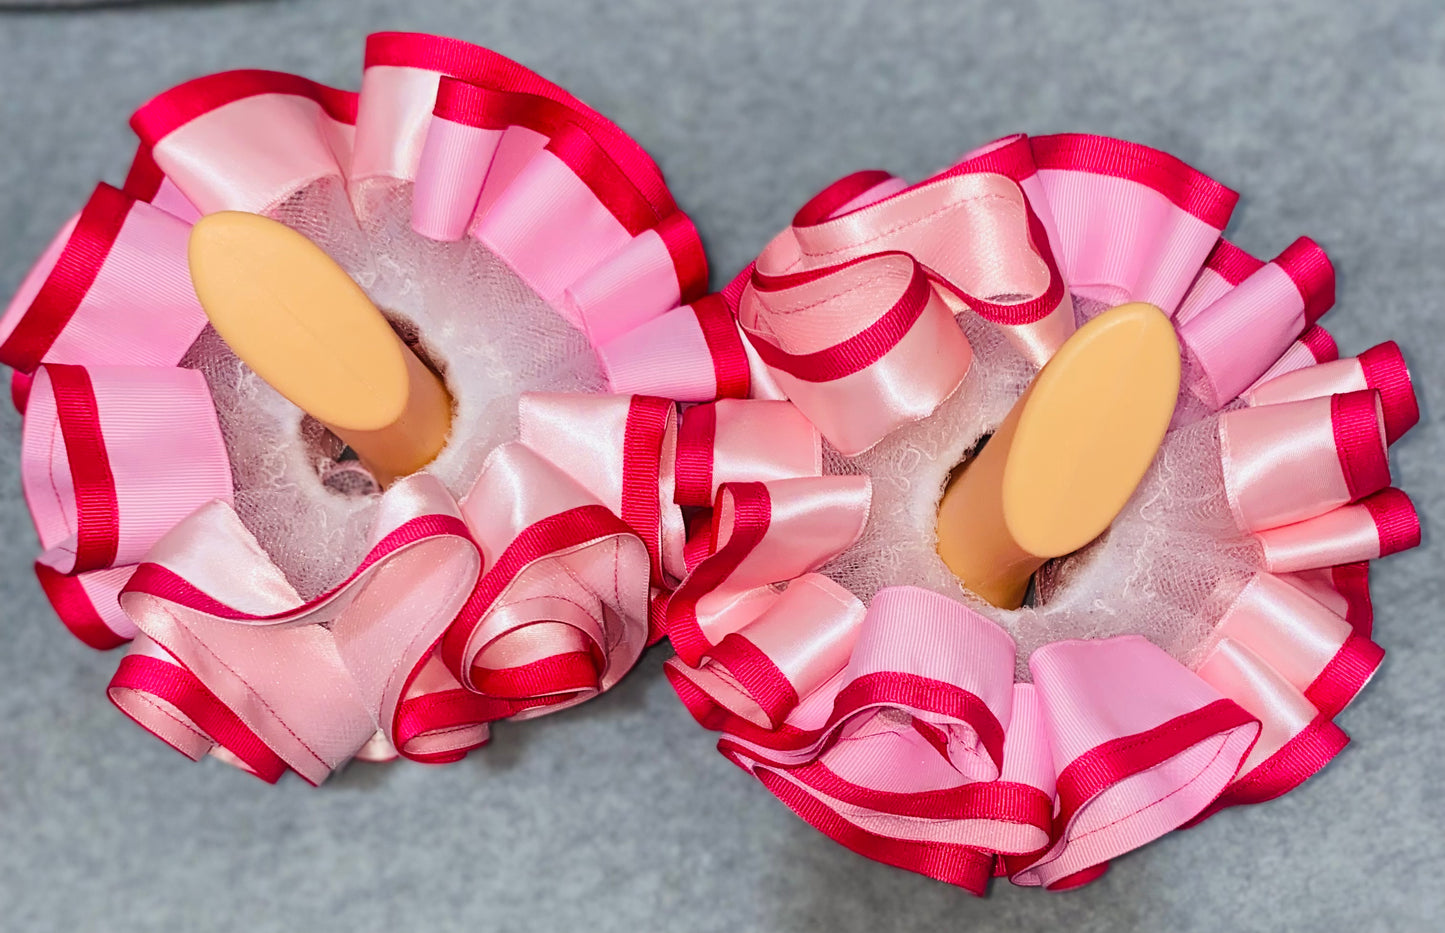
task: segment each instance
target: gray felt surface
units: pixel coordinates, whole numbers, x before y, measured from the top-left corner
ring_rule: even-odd
[[[1442,318],[1445,267],[1445,6],[1440,2],[1116,2],[758,3],[634,0],[534,4],[432,0],[280,0],[0,14],[0,292],[8,294],[53,230],[82,202],[97,176],[119,182],[133,147],[124,118],[152,93],[203,71],[264,66],[355,87],[364,35],[382,27],[441,32],[489,45],[551,76],[617,120],[655,154],[710,247],[716,285],[741,266],[816,188],[845,172],[874,165],[918,175],[974,144],[1011,131],[1082,130],[1130,137],[1173,152],[1244,192],[1231,234],[1246,248],[1270,256],[1301,232],[1316,236],[1337,262],[1340,302],[1326,322],[1347,354],[1393,336],[1406,347],[1425,398],[1426,422],[1395,448],[1394,469],[1423,512],[1427,546],[1377,566],[1378,639],[1391,652],[1378,679],[1341,721],[1356,743],[1321,775],[1280,802],[1227,813],[1117,861],[1107,878],[1077,893],[1054,895],[997,884],[987,900],[859,858],[817,834],[720,757],[670,693],[653,650],[615,693],[561,717],[497,729],[493,746],[457,766],[354,767],[318,791],[292,779],[273,789],[216,762],[194,767],[114,712],[102,692],[117,660],[76,644],[52,617],[29,571],[36,544],[18,491],[16,414],[0,407],[0,930],[878,930],[1424,930],[1445,927],[1445,811],[1440,790],[1445,764],[1445,578],[1436,530],[1445,526]]]

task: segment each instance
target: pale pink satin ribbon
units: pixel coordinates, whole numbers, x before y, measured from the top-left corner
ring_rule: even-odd
[[[600,342],[664,315],[683,300],[719,311],[694,315],[715,373],[710,397],[747,395],[753,383],[742,339],[721,300],[702,301],[707,269],[696,230],[675,205],[653,161],[621,130],[551,83],[492,52],[451,40],[408,34],[380,34],[369,41],[363,92],[358,96],[286,74],[245,70],[202,78],[163,93],[142,108],[131,122],[142,140],[123,193],[103,187],[42,258],[2,325],[0,343],[23,370],[12,383],[17,405],[40,382],[34,435],[61,436],[49,383],[32,372],[39,362],[86,362],[91,348],[103,359],[171,367],[204,323],[186,273],[185,245],[190,225],[202,212],[221,209],[268,211],[314,181],[332,178],[353,188],[374,177],[414,182],[415,221],[423,232],[461,209],[445,200],[479,184],[467,226],[559,310]],[[571,688],[599,670],[593,689],[613,684],[641,650],[635,629],[656,638],[649,582],[661,587],[686,572],[682,518],[674,497],[707,496],[721,483],[816,474],[820,468],[819,438],[790,405],[694,408],[687,439],[676,438],[671,403],[653,400],[630,411],[618,437],[604,438],[613,456],[582,464],[567,458],[594,424],[557,420],[549,437],[540,418],[523,418],[530,441],[569,465],[598,517],[609,516],[616,541],[611,573],[629,575],[623,553],[643,541],[643,599],[596,605],[603,653],[581,664],[585,650],[553,654],[543,638],[532,655],[511,651],[527,638],[491,639],[478,664],[456,669],[466,688],[438,660],[415,668],[393,735],[370,739],[361,754],[386,758],[390,744],[412,757],[444,761],[485,740],[490,718],[560,705]],[[158,420],[149,416],[95,428],[92,446],[109,455],[117,475],[73,484],[64,443],[29,459],[50,486],[77,486],[82,502],[44,520],[77,540],[57,545],[54,562],[71,576],[43,563],[36,572],[68,625],[90,644],[110,648],[136,633],[112,600],[133,572],[124,564],[195,505],[231,494],[224,459],[182,450],[177,465],[131,470],[132,435]],[[126,666],[129,676],[179,700],[250,753],[212,744],[218,756],[273,778],[279,772],[250,746],[269,748],[179,661],[158,649]],[[541,552],[480,615],[478,625],[581,597],[556,578],[552,597],[527,591],[528,581],[565,567],[561,555]],[[470,122],[501,135],[488,158],[454,159]],[[183,494],[158,504],[144,497],[146,479],[171,481]],[[479,534],[497,553],[513,553],[504,521]],[[194,493],[184,471],[213,470]],[[763,449],[772,430],[785,430],[792,441]],[[159,380],[192,379],[193,373],[157,368]],[[436,128],[435,158],[422,158],[428,131]],[[605,560],[586,583],[604,589]],[[529,669],[491,668],[501,655]],[[151,301],[135,303],[143,279]],[[193,421],[182,399],[182,427]],[[528,638],[549,629],[529,623]],[[556,644],[580,644],[565,634]],[[672,471],[687,470],[682,486]]]
[[[863,451],[900,425],[926,416],[961,383],[973,355],[952,317],[966,307],[999,324],[1037,359],[1045,359],[1073,328],[1072,311],[1061,279],[1053,266],[1043,226],[1016,182],[1003,175],[960,169],[854,209],[857,194],[834,209],[848,211],[815,218],[808,208],[764,250],[739,298],[738,318],[758,357],[783,394],[795,402],[833,444],[848,455]]]
[[[347,178],[350,170],[358,102],[357,94],[324,86],[297,76],[275,72],[250,70],[226,72],[196,79],[160,94],[137,111],[131,122],[157,167],[202,214],[224,209],[263,213],[308,184],[327,177]]]
[[[1319,771],[1343,750],[1349,741],[1345,733],[1301,694],[1297,688],[1248,647],[1229,638],[1222,638],[1198,669],[1199,676],[1240,705],[1262,723],[1260,737],[1228,787],[1189,824],[1197,823],[1225,807],[1267,801],[1290,791]]]
[[[369,38],[357,119],[355,154],[347,175],[353,183],[377,177],[414,180],[413,227],[425,235],[450,240],[469,233],[485,244],[570,322],[588,331],[595,343],[703,295],[707,278],[706,262],[695,228],[678,209],[654,161],[620,129],[561,88],[492,51],[450,39],[406,33],[378,33]]]
[[[1262,575],[1234,602],[1200,678],[1139,638],[1049,645],[1030,660],[1035,684],[1015,686],[1015,704],[1035,714],[998,721],[1006,735],[1003,773],[977,769],[982,732],[960,743],[911,696],[886,717],[861,715],[848,690],[917,664],[941,679],[941,691],[978,673],[951,671],[937,656],[948,629],[918,640],[931,652],[864,670],[881,619],[902,640],[926,618],[964,611],[957,603],[929,594],[909,613],[888,612],[883,593],[866,608],[807,564],[776,569],[789,582],[748,587],[772,576],[734,576],[760,535],[720,534],[704,549],[689,546],[690,575],[669,603],[668,627],[679,655],[666,666],[674,688],[701,723],[724,732],[720,747],[815,827],[869,857],[981,891],[999,853],[1015,882],[1064,889],[1097,879],[1111,857],[1226,806],[1268,799],[1304,781],[1344,746],[1343,734],[1330,722],[1379,664],[1379,648],[1368,641],[1369,593],[1358,564],[1307,572],[1322,556],[1357,562],[1419,541],[1413,514],[1390,490],[1385,445],[1412,421],[1413,398],[1399,354],[1377,353],[1375,376],[1317,371],[1339,354],[1328,334],[1312,322],[1331,303],[1332,275],[1322,252],[1305,240],[1268,265],[1218,238],[1236,196],[1206,177],[1154,150],[1084,136],[1027,141],[1018,136],[964,156],[954,175],[995,171],[1024,191],[1071,288],[1098,301],[1148,300],[1163,307],[1193,333],[1193,361],[1217,408],[1247,389],[1261,390],[1257,406],[1228,412],[1221,423],[1226,484],[1241,528],[1254,529],[1277,576]],[[863,172],[843,179],[811,201],[757,262],[727,289],[757,359],[775,384],[846,454],[865,449],[894,426],[932,411],[928,398],[892,403],[887,353],[905,355],[911,326],[939,341],[945,314],[929,315],[928,294],[917,286],[938,270],[915,249],[846,251],[847,236],[807,238],[841,216],[878,214],[916,190],[883,172]],[[1029,824],[1027,800],[1045,802],[1032,849],[992,844],[973,804],[1013,782],[1028,791],[990,814],[994,823]],[[732,508],[746,528],[769,528],[769,496],[740,488]],[[947,397],[953,375],[935,367],[902,366],[923,396]],[[1369,525],[1364,549],[1324,526],[1357,511]],[[1136,241],[1117,237],[1120,226],[1151,231]],[[834,262],[808,264],[807,246]],[[1293,372],[1295,388],[1266,385]],[[711,392],[702,379],[684,391]]]
[[[109,186],[100,185],[75,220],[67,223],[25,278],[0,321],[0,361],[29,374],[39,363],[175,366],[207,322],[192,289],[185,253],[190,224]]]
[[[654,162],[625,133],[567,92],[494,52],[454,40],[406,33],[380,33],[369,38],[361,94],[335,90],[288,74],[242,70],[198,79],[161,94],[138,111],[132,123],[144,143],[132,178],[139,197],[159,198],[188,223],[187,204],[203,213],[224,209],[267,212],[307,185],[330,176],[353,186],[377,177],[414,182],[415,227],[422,233],[452,240],[469,229],[563,316],[601,341],[704,294],[708,267],[695,228],[677,208]]]
[[[742,297],[742,323],[755,349],[783,393],[804,412],[824,436],[846,456],[861,453],[902,424],[925,418],[960,385],[972,361],[972,349],[954,320],[954,314],[915,259],[904,253],[879,253],[827,270],[772,277],[758,273]],[[853,335],[837,343],[837,334]]]
[[[1383,651],[1367,638],[1359,636],[1345,617],[1290,581],[1262,572],[1250,580],[1216,626],[1216,634],[1254,652],[1327,718],[1333,718],[1363,689],[1383,658]]]
[[[502,718],[527,718],[571,706],[613,686],[635,661],[653,633],[653,597],[685,570],[680,491],[695,497],[738,480],[768,480],[786,490],[791,483],[821,482],[819,439],[790,404],[770,401],[735,401],[691,409],[686,417],[698,426],[679,437],[673,403],[657,399],[533,394],[521,399],[521,440],[495,450],[461,508],[424,472],[400,481],[383,495],[371,552],[349,579],[324,596],[303,604],[226,504],[213,502],[182,521],[150,549],[120,599],[142,635],[113,681],[112,696],[129,715],[192,758],[210,752],[271,781],[289,767],[314,784],[356,753],[385,759],[388,747],[419,761],[451,761],[487,740],[489,722]],[[816,528],[810,501],[798,504],[804,540]],[[42,384],[31,412],[44,413],[49,389]],[[679,461],[688,461],[687,485],[677,485]],[[866,499],[854,504],[857,528],[866,516]],[[775,430],[794,435],[787,443],[771,442]]]
[[[1191,389],[1206,405],[1219,410],[1257,381],[1334,303],[1334,272],[1324,252],[1309,238],[1300,238],[1273,261],[1264,264],[1206,306],[1200,307],[1178,324],[1180,341],[1193,367]]]
[[[391,733],[408,679],[431,650],[470,593],[482,562],[450,494],[433,478],[421,474],[398,481],[382,498],[367,557],[346,581],[322,596],[303,603],[226,504],[205,505],[158,542],[127,586],[121,602],[139,629],[209,691],[278,757],[307,780],[316,784],[363,747],[379,728]],[[129,688],[112,694],[125,711],[153,731],[167,732],[172,726],[155,718],[169,714]],[[204,733],[204,723],[189,724]]]
[[[1358,633],[1368,636],[1372,629],[1373,609],[1369,586],[1370,562],[1364,560],[1350,563],[1275,574],[1273,575],[1298,588],[1348,621]]]
[[[719,747],[813,825],[859,853],[981,891],[1000,852],[1017,883],[1067,885],[1079,874],[1194,817],[1226,787],[1255,739],[1258,723],[1170,658],[1137,637],[1052,645],[1034,656],[1035,684],[1014,684],[1012,638],[952,598],[908,587],[884,589],[864,609],[824,577],[800,576],[781,594],[737,611],[752,617],[691,664],[682,650],[666,667],[675,689],[701,723],[724,732]]]
[[[452,40],[409,34],[378,34],[368,44],[367,71],[360,96],[277,72],[239,71],[199,78],[159,95],[140,109],[131,121],[142,141],[124,193],[104,185],[40,259],[0,324],[0,358],[28,375],[40,361],[174,366],[206,321],[190,286],[184,251],[190,224],[199,213],[228,209],[265,212],[316,180],[416,179],[420,228],[430,230],[428,217],[459,183],[458,177],[486,162],[486,188],[465,211],[477,213],[476,234],[562,314],[601,344],[704,294],[708,270],[696,230],[674,203],[654,163],[619,129],[564,91],[495,53]],[[435,123],[442,138],[474,111],[507,140],[491,158],[474,153],[470,164],[442,150],[429,161],[418,154],[428,127]],[[719,378],[707,398],[747,395],[747,366],[740,339],[707,320],[703,327],[710,355],[718,360]],[[24,379],[16,381],[16,401],[24,402]]]
[[[1240,530],[1260,531],[1310,519],[1384,489],[1390,482],[1385,425],[1379,394],[1373,389],[1230,410],[1220,416],[1218,426],[1226,494]]]
[[[815,570],[855,542],[866,524],[870,502],[870,481],[862,476],[820,476],[783,479],[770,482],[727,483],[719,488],[708,534],[708,555],[693,567],[669,600],[667,608],[667,634],[682,660],[694,666],[715,646],[759,616],[780,595],[774,586]]]
[[[1307,520],[1258,532],[1255,536],[1261,548],[1264,568],[1274,573],[1286,573],[1372,560],[1418,546],[1421,540],[1420,520],[1408,496],[1398,489],[1388,488],[1361,500]]]
[[[462,507],[489,568],[441,642],[439,655],[449,679],[413,692],[402,708],[411,734],[424,738],[506,717],[527,718],[571,706],[611,687],[632,666],[644,646],[662,635],[656,614],[676,578],[687,574],[681,502],[699,506],[699,498],[736,481],[765,481],[785,489],[791,484],[822,483],[819,439],[790,404],[771,401],[725,401],[689,409],[679,432],[673,404],[658,398],[545,395],[525,395],[520,403],[521,440],[495,450]],[[866,499],[852,507],[866,517]],[[804,514],[816,503],[809,500],[797,507]],[[800,536],[787,540],[807,542],[807,522]],[[772,437],[781,431],[792,436],[781,443]]]
[[[1146,147],[1100,137],[1063,135],[1037,138],[1009,137],[967,154],[951,169],[910,188],[882,172],[862,172],[840,180],[805,205],[792,225],[764,249],[737,301],[738,317],[761,363],[781,391],[803,409],[832,443],[845,453],[861,453],[893,428],[930,413],[961,381],[969,359],[944,319],[967,306],[1002,327],[1030,359],[1041,365],[1074,328],[1067,288],[1106,304],[1142,300],[1198,318],[1197,305],[1220,306],[1203,317],[1219,322],[1236,306],[1253,306],[1275,294],[1262,284],[1236,289],[1224,274],[1237,272],[1222,260],[1204,271],[1229,287],[1202,286],[1195,273],[1214,253],[1237,195],[1178,160]],[[1316,309],[1325,286],[1316,261],[1299,246],[1273,264],[1289,282],[1314,290],[1305,305]],[[904,262],[885,258],[892,251],[910,256],[937,290],[932,297],[904,284],[912,275]],[[1237,347],[1205,355],[1211,365],[1251,366]],[[1264,361],[1265,368],[1283,353],[1302,325]],[[1250,299],[1250,288],[1269,294]],[[1261,284],[1269,277],[1250,269]]]
[[[1379,392],[1387,441],[1392,444],[1418,422],[1420,413],[1408,367],[1398,345],[1392,340],[1364,351],[1356,358],[1337,359],[1303,367],[1280,374],[1249,389],[1241,398],[1249,406],[1273,404],[1369,390]]]

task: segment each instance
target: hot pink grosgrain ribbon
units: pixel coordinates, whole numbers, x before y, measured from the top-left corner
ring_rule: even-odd
[[[712,502],[713,490],[733,482],[839,485],[820,476],[820,441],[795,408],[785,402],[732,400],[690,409],[680,433],[674,403],[645,397],[533,395],[522,398],[520,440],[497,447],[461,505],[424,472],[397,482],[383,495],[368,554],[352,574],[327,594],[303,602],[225,502],[204,506],[159,541],[133,575],[120,600],[140,632],[111,685],[111,697],[128,715],[187,755],[215,754],[271,781],[290,768],[314,784],[368,747],[433,762],[453,760],[486,741],[491,720],[537,716],[582,701],[616,684],[656,633],[652,606],[686,570],[682,502]],[[847,499],[848,506],[866,516],[866,500]]]
[[[738,299],[738,319],[754,350],[784,395],[795,403],[839,451],[851,455],[865,451],[897,426],[926,417],[963,382],[973,354],[953,316],[966,307],[1002,326],[1026,354],[1041,364],[1074,328],[1072,305],[1053,260],[1044,226],[1017,182],[1006,176],[965,164],[903,191],[865,173],[843,179],[815,198],[761,254]],[[869,202],[881,187],[885,196]]]
[[[1030,658],[1033,684],[1015,684],[1014,642],[1003,630],[957,600],[913,587],[885,587],[866,606],[818,574],[807,574],[770,596],[759,592],[731,600],[731,622],[700,633],[684,582],[669,613],[680,656],[668,662],[667,673],[682,700],[702,724],[722,732],[719,748],[816,828],[863,855],[982,892],[1001,853],[1003,870],[1018,884],[1068,887],[1098,875],[1107,860],[1164,834],[1199,814],[1230,786],[1260,732],[1258,719],[1141,637],[1054,643]],[[743,565],[726,551],[748,531],[736,530],[714,557]],[[763,512],[755,505],[739,523],[763,524]]]

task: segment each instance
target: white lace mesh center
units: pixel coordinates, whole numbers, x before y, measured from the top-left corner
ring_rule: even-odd
[[[430,469],[457,497],[469,490],[490,450],[516,436],[516,398],[525,391],[605,392],[605,380],[584,336],[553,311],[503,263],[471,237],[457,243],[437,243],[415,233],[410,227],[411,186],[388,182],[370,182],[357,201],[367,206],[358,220],[339,180],[327,179],[307,187],[268,213],[304,234],[336,260],[405,331],[415,329],[425,354],[441,368],[456,402],[452,438]],[[303,438],[303,413],[259,378],[208,327],[182,363],[205,374],[216,404],[235,479],[237,514],[304,598],[319,594],[341,580],[364,555],[377,496],[345,496],[323,487],[319,473],[328,461],[315,437]]]
[[[965,311],[959,320],[975,350],[975,361],[961,388],[929,418],[898,430],[868,452],[850,460],[830,449],[825,459],[829,473],[867,473],[873,480],[872,512],[861,541],[823,568],[823,572],[866,601],[883,586],[912,584],[962,600],[1002,626],[1018,643],[1018,677],[1028,680],[1027,659],[1037,647],[1062,639],[1141,634],[1186,664],[1197,663],[1214,625],[1258,563],[1254,544],[1234,532],[1223,490],[1215,417],[1207,417],[1171,431],[1145,480],[1107,533],[1084,550],[1049,564],[1037,575],[1035,604],[1011,612],[997,609],[970,594],[937,555],[936,512],[950,472],[1002,421],[1035,372],[994,326]],[[1081,321],[1106,307],[1075,297]]]

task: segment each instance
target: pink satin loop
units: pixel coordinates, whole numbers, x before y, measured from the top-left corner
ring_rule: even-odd
[[[229,501],[232,494],[230,464],[205,379],[196,371],[153,367],[89,367],[46,364],[37,373],[26,411],[21,447],[22,485],[44,550],[39,562],[63,574],[137,563],[162,536],[195,509],[214,499]]]
[[[1056,768],[1059,805],[1054,821],[1055,841],[1046,853],[1013,876],[1014,883],[1052,885],[1165,834],[1197,815],[1230,783],[1260,733],[1258,721],[1156,647],[1136,635],[1093,641],[1057,641],[1034,652],[1029,665],[1049,722]]]
[[[1339,359],[1338,349],[1332,337],[1323,328],[1312,324],[1261,377],[1246,390],[1246,395],[1274,379],[1298,370]]]
[[[407,688],[397,716],[396,739],[407,758],[425,763],[438,764],[459,761],[471,751],[486,744],[490,738],[490,721],[500,717],[496,701],[463,688],[451,674],[438,654],[433,653],[415,672]]]
[[[1241,398],[1251,407],[1367,390],[1379,391],[1387,441],[1392,444],[1419,420],[1419,407],[1408,370],[1398,345],[1390,341],[1367,350],[1358,357],[1334,360],[1293,370],[1251,388]]]
[[[356,760],[372,763],[385,763],[395,760],[400,757],[398,752],[392,744],[384,731],[378,730],[354,756]]]
[[[414,180],[434,109],[443,101],[443,84],[466,85],[502,96],[519,95],[532,98],[539,108],[563,115],[557,122],[570,122],[592,136],[625,176],[628,184],[663,217],[677,208],[656,165],[640,146],[612,123],[559,86],[494,51],[459,40],[417,33],[381,32],[368,36],[357,119],[356,153],[350,174],[355,181],[379,176]]]
[[[499,256],[564,317],[602,343],[656,315],[704,295],[708,269],[697,231],[678,209],[655,163],[628,135],[565,90],[496,53],[458,41],[416,34],[380,33],[369,38],[357,123],[356,155],[349,174],[353,182],[379,177],[414,180],[413,226],[424,235],[452,241],[468,230]]]
[[[1369,585],[1369,560],[1329,567],[1317,568],[1277,575],[1281,579],[1304,592],[1348,621],[1356,633],[1369,637],[1372,628],[1373,614]]]
[[[827,186],[802,205],[795,214],[792,222],[793,226],[811,225],[823,222],[836,215],[864,207],[907,189],[909,185],[907,181],[882,170],[863,170],[841,178]]]
[[[1299,588],[1271,574],[1256,574],[1226,612],[1215,630],[1220,638],[1226,638],[1253,651],[1328,717],[1336,716],[1367,684],[1383,658],[1383,650],[1366,638],[1359,637],[1346,619]]]
[[[1031,139],[1032,154],[1045,197],[1058,232],[1055,255],[1070,291],[1110,306],[1133,301],[1148,302],[1171,314],[1179,307],[1195,275],[1214,248],[1238,198],[1237,194],[1168,154],[1134,143],[1083,134],[1064,134]]]
[[[1238,776],[1190,825],[1196,824],[1224,807],[1267,801],[1290,791],[1318,772],[1348,744],[1349,738],[1268,663],[1244,645],[1225,637],[1218,643],[1198,669],[1198,675],[1261,722],[1260,737],[1242,765]]]
[[[667,635],[684,663],[696,667],[711,648],[758,616],[777,595],[771,585],[786,582],[816,569],[855,542],[866,524],[871,494],[868,478],[860,476],[821,476],[724,485],[719,491],[712,517],[709,552],[679,585],[667,606]]]
[[[961,156],[946,173],[951,174],[990,172],[1006,176],[1018,184],[1025,196],[1049,247],[1050,256],[1066,283],[1067,279],[1060,255],[1068,247],[1061,236],[1036,158],[1032,140],[1024,134],[1014,134],[993,141],[970,151]],[[842,213],[850,208],[845,207],[837,213]]]
[[[1378,393],[1369,390],[1341,395],[1325,396],[1231,410],[1219,415],[1219,435],[1226,492],[1240,530],[1259,531],[1310,519],[1387,487],[1390,479],[1383,419]]]
[[[1193,392],[1208,406],[1220,409],[1249,387],[1281,357],[1296,339],[1334,303],[1334,272],[1324,252],[1308,238],[1300,238],[1279,256],[1179,326],[1180,341],[1195,366]]]
[[[519,400],[520,441],[588,491],[595,501],[635,529],[653,557],[655,583],[663,585],[663,568],[680,569],[685,531],[681,511],[674,505],[677,434],[675,406],[665,400],[639,397],[528,393]]]
[[[820,473],[819,438],[787,403],[729,400],[720,419],[714,406],[703,407],[720,431],[679,443],[674,404],[658,398],[529,393],[519,403],[520,441],[495,450],[462,507],[490,568],[440,645],[447,681],[437,671],[416,688],[403,709],[414,749],[438,761],[485,740],[486,721],[535,716],[573,705],[609,688],[632,666],[652,631],[656,609],[649,589],[665,592],[671,576],[685,574],[682,514],[676,503],[679,475],[697,472],[687,461],[705,456],[709,472],[714,457],[726,474],[755,479]],[[758,438],[773,431],[797,432],[764,448]]]
[[[248,726],[175,657],[141,633],[122,659],[106,694],[115,706],[177,751],[194,761],[209,754],[273,784],[289,769],[285,761],[278,757]]]
[[[150,203],[156,207],[188,223],[193,223],[202,216],[200,211],[155,162],[152,148],[143,140],[138,146],[122,189],[132,197]]]
[[[1421,540],[1420,521],[1409,498],[1398,489],[1388,488],[1355,503],[1308,520],[1259,532],[1256,538],[1262,550],[1264,568],[1274,573],[1287,573],[1375,559],[1418,546]]]
[[[753,347],[782,391],[838,450],[849,457],[865,451],[901,425],[927,417],[959,387],[972,361],[972,348],[954,320],[954,313],[914,259],[902,253],[881,253],[831,268],[775,277],[756,276],[741,298],[740,321]]]
[[[730,310],[720,298],[710,295],[698,301],[648,320],[635,328],[597,346],[597,355],[614,393],[654,395],[686,402],[703,402],[725,397],[747,397],[750,393],[750,367],[744,339]]]
[[[322,596],[303,603],[227,504],[213,503],[198,510],[158,542],[128,584],[121,603],[141,631],[165,652],[273,755],[314,784],[368,744],[379,728],[392,737],[406,684],[461,607],[476,580],[482,562],[447,490],[425,473],[399,480],[383,496],[373,530],[371,551],[347,579]],[[113,696],[129,716],[166,738],[172,728],[163,707]],[[223,739],[202,726],[213,744]]]
[[[834,839],[871,858],[923,872],[980,893],[991,871],[994,852],[1023,853],[1047,843],[1052,775],[1035,776],[1040,742],[1048,759],[1039,705],[1013,686],[1012,640],[992,623],[950,598],[909,587],[881,590],[869,607],[847,668],[805,694],[780,727],[768,731],[740,716],[725,714],[716,697],[710,699],[678,659],[668,662],[668,675],[686,703],[704,723],[725,729],[719,749],[753,774],[800,816]]]
[[[100,185],[76,219],[68,223],[26,276],[0,322],[0,360],[20,371],[31,372],[42,362],[174,366],[182,357],[207,322],[192,289],[186,255],[190,224],[106,185]]]
[[[775,237],[756,260],[756,275],[764,280],[849,267],[852,262],[882,253],[902,252],[913,257],[940,286],[939,293],[952,314],[967,308],[1001,327],[1025,355],[1041,365],[1074,329],[1072,306],[1053,260],[1047,230],[1017,182],[1005,174],[975,170],[965,163],[901,192],[856,209],[792,227]],[[857,332],[845,326],[882,314],[887,308],[862,306],[838,322],[844,326],[830,334],[816,334],[817,345],[836,344]],[[744,302],[738,311],[745,328],[752,329],[755,317]]]
[[[822,475],[822,443],[816,427],[789,401],[723,399],[687,409],[678,433],[675,501],[680,505],[698,507],[712,506],[719,487],[728,482],[769,481],[793,477]]]

